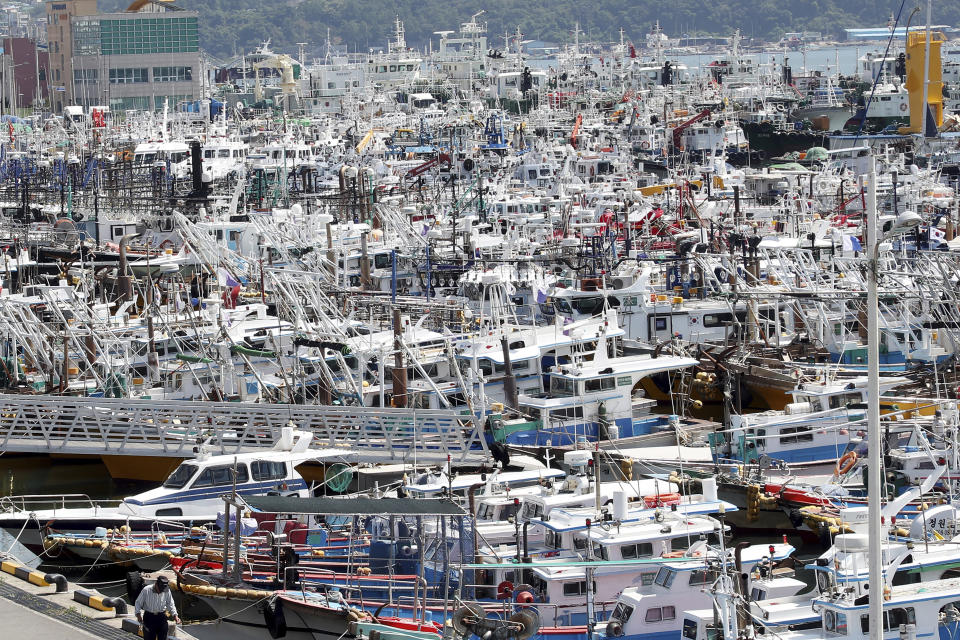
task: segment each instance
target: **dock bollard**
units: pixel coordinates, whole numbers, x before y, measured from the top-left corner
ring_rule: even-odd
[[[125,615],[127,612],[127,604],[122,598],[116,597],[109,597],[98,594],[94,594],[88,591],[81,589],[77,589],[73,595],[73,600],[89,607],[103,611],[107,611],[114,610],[117,616]]]
[[[62,593],[67,591],[69,587],[67,579],[63,575],[54,573],[48,573],[43,576],[45,581],[56,586],[56,593]]]
[[[45,574],[15,562],[9,561],[2,561],[0,564],[0,571],[7,573],[37,586],[47,586],[56,585],[56,593],[65,592],[68,588],[68,584],[66,578],[59,574]]]

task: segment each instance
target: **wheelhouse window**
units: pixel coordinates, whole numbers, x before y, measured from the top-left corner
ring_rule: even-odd
[[[515,517],[520,509],[520,505],[516,503],[510,503],[503,505],[500,511],[499,521],[508,521],[508,519]]]
[[[663,566],[659,571],[655,579],[655,583],[667,589],[670,588],[677,572]]]
[[[552,549],[560,549],[562,546],[562,534],[548,529],[545,533],[545,546]]]
[[[202,471],[191,488],[222,486],[232,485],[233,481],[233,465],[222,465],[224,466],[211,467]],[[249,478],[247,468],[243,463],[236,466],[237,474],[236,482],[239,484],[248,482]]]
[[[794,444],[802,442],[811,442],[814,438],[812,427],[801,427],[785,427],[780,430],[781,435],[779,439],[780,444]]]
[[[682,537],[678,537],[670,539],[670,551],[684,551],[688,550],[691,542],[691,539],[687,536]]]
[[[195,474],[198,468],[196,464],[182,463],[166,480],[163,484],[163,488],[179,489],[184,487]]]
[[[520,360],[512,363],[512,368],[514,372],[525,371],[529,370],[532,366],[532,360]]]
[[[599,543],[594,543],[593,548],[593,554],[594,558],[605,561],[609,560],[608,547]]]
[[[286,467],[284,462],[276,461],[255,461],[251,463],[251,472],[254,480],[259,481],[275,480],[284,479],[286,476]]]
[[[563,584],[563,596],[577,596],[586,595],[587,591],[586,581],[580,581],[578,582],[567,582]],[[596,591],[595,584],[594,586],[594,592]]]
[[[733,318],[732,314],[728,313],[712,313],[710,314],[704,314],[703,319],[702,326],[709,328],[724,326],[726,324],[732,322]]]
[[[576,381],[572,379],[558,376],[551,376],[551,394],[558,396],[571,396],[575,394],[575,389]]]
[[[586,297],[584,298],[575,298],[571,300],[571,304],[574,310],[585,315],[597,315],[603,311],[604,302],[604,298],[600,297]]]
[[[829,407],[832,409],[843,408],[850,404],[860,403],[863,402],[863,396],[859,393],[850,393],[846,394],[833,395],[829,397]]]
[[[635,608],[622,602],[619,602],[616,606],[611,617],[613,619],[619,620],[622,624],[628,622]]]
[[[914,607],[888,609],[883,612],[883,619],[884,631],[895,631],[899,629],[900,625],[907,624],[916,624],[916,619]],[[861,629],[864,634],[869,634],[869,615],[861,615]],[[834,612],[827,610],[824,614],[824,626],[827,627],[828,623],[828,616]],[[844,614],[836,613],[834,616],[838,618]],[[844,618],[844,635],[846,632],[846,622]]]
[[[496,508],[493,504],[485,503],[480,505],[477,512],[477,520],[489,521],[493,519],[496,509]]]
[[[622,559],[633,559],[651,557],[653,556],[653,548],[652,543],[638,543],[636,544],[621,545],[621,549]]]
[[[655,607],[647,610],[645,616],[645,623],[658,623],[664,621],[675,619],[675,607],[671,606],[666,606],[664,607]]]
[[[824,630],[829,635],[847,635],[847,623],[846,614],[830,610],[826,610],[823,617],[824,623]]]
[[[552,410],[550,413],[551,418],[562,420],[574,418],[583,418],[583,407],[578,405],[578,406]]]
[[[544,510],[544,506],[538,502],[526,501],[523,507],[523,516],[527,519],[539,519],[543,514]]]
[[[700,585],[709,584],[715,578],[712,571],[699,569],[693,571],[690,573],[689,582],[690,585]]]
[[[606,377],[604,378],[592,379],[585,381],[585,386],[586,392],[597,392],[613,390],[616,385],[615,377]]]

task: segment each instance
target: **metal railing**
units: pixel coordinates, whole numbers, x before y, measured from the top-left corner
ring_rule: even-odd
[[[0,513],[12,513],[66,509],[87,508],[92,510],[98,507],[114,507],[120,504],[121,500],[99,500],[95,501],[86,494],[25,494],[21,495],[7,496],[0,497]]]
[[[279,437],[283,427],[291,424],[314,434],[313,445],[319,447],[336,447],[382,451],[388,459],[430,458],[463,460],[470,451],[487,449],[482,434],[468,418],[446,410],[432,410],[217,402],[173,401],[17,395],[0,395],[0,449],[7,451],[46,453],[71,453],[192,457],[194,446],[203,441],[211,453],[229,454],[272,447]]]

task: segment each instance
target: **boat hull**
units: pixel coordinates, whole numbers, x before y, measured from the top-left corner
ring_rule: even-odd
[[[742,123],[741,126],[749,142],[751,150],[765,153],[766,158],[775,158],[790,152],[805,152],[813,147],[828,147],[829,141],[826,132],[817,132],[808,130],[794,131],[783,131],[775,129],[771,123]]]
[[[39,522],[28,514],[14,516],[3,518],[0,527],[21,544],[31,551],[38,554],[45,551],[44,542],[46,526],[52,530],[67,532],[82,537],[93,536],[97,528],[113,529],[127,526],[133,532],[162,532],[167,533],[182,532],[185,528],[213,524],[216,516],[206,517],[197,517],[188,519],[159,521],[146,518],[134,518],[127,516],[105,516],[97,517],[52,519]]]
[[[222,638],[224,633],[228,633],[232,640],[260,640],[271,637],[264,611],[269,601],[269,593],[265,592],[265,598],[260,601],[204,596],[196,596],[216,612],[219,619],[216,629],[215,635],[204,635],[193,628],[187,630],[198,638]],[[355,637],[348,633],[349,620],[345,611],[333,610],[298,602],[292,597],[277,598],[275,602],[282,602],[283,617],[286,623],[286,633],[283,637],[289,640],[349,640]]]

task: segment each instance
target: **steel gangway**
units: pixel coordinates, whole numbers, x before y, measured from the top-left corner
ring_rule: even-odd
[[[487,455],[481,424],[471,416],[448,410],[408,409],[196,401],[161,401],[144,399],[0,394],[0,447],[1,451],[49,454],[192,457],[196,446],[202,442],[210,453],[230,454],[271,448],[280,437],[282,427],[291,426],[314,433],[313,448],[347,448],[368,459],[388,461],[464,461],[473,456]]]

